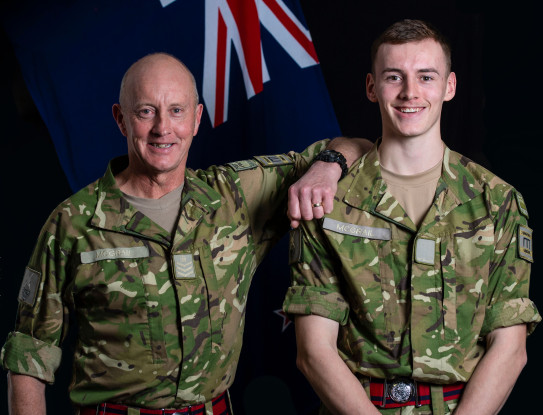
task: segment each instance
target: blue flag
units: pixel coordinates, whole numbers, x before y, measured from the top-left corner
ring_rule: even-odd
[[[254,155],[282,153],[291,150],[300,151],[316,140],[339,135],[340,131],[324,82],[316,53],[298,0],[58,0],[45,2],[28,1],[14,5],[4,15],[4,27],[12,43],[28,88],[53,140],[61,165],[73,190],[77,190],[101,176],[111,158],[126,153],[126,138],[120,133],[111,113],[112,104],[117,102],[121,79],[128,67],[144,55],[155,52],[167,52],[181,59],[194,74],[204,111],[199,131],[190,149],[188,167],[197,168],[248,158]],[[232,395],[237,414],[307,414],[318,405],[315,396],[295,366],[295,343],[293,326],[281,310],[283,297],[289,284],[286,242],[285,237],[258,269],[249,298],[244,346]]]
[[[318,59],[297,0],[173,0],[59,1],[26,1],[4,14],[4,26],[12,42],[28,88],[51,135],[62,167],[73,190],[77,190],[101,176],[112,157],[126,153],[126,140],[119,132],[111,114],[111,105],[117,101],[121,77],[131,64],[148,53],[167,52],[181,59],[194,73],[204,110],[201,127],[190,151],[188,167],[200,168],[261,154],[301,150],[317,139],[339,135],[339,129],[318,63]]]

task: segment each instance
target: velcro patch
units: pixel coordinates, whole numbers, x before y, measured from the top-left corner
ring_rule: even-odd
[[[293,164],[294,162],[290,157],[285,154],[275,154],[277,155],[254,156],[254,157],[262,166],[267,167],[285,165]]]
[[[196,277],[194,267],[192,254],[174,254],[175,274],[175,279],[192,279]]]
[[[226,163],[235,171],[240,171],[252,169],[258,166],[258,164],[253,160],[248,159],[250,160],[244,160],[233,162]]]
[[[323,228],[339,233],[371,239],[384,240],[391,240],[391,230],[387,228],[382,228],[363,226],[342,222],[326,217],[323,222]]]
[[[532,230],[528,227],[519,225],[518,228],[518,253],[520,257],[530,262],[534,262],[533,261]]]
[[[527,218],[529,218],[529,217],[525,202],[522,196],[519,192],[515,192],[516,194],[517,203],[519,208],[520,213]]]
[[[36,297],[42,274],[27,267],[25,271],[23,279],[18,296],[18,300],[30,306],[33,306],[36,299]]]
[[[436,248],[436,241],[432,239],[418,238],[415,245],[415,262],[428,265],[434,265]]]

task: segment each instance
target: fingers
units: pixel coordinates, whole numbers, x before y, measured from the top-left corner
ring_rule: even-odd
[[[294,229],[298,226],[298,222],[301,218],[300,206],[299,202],[300,198],[299,199],[298,189],[295,185],[291,185],[288,191],[288,199],[287,214],[291,221],[291,225]],[[292,226],[295,224],[297,226]]]
[[[326,170],[322,170],[326,167],[327,163],[322,163],[324,167],[320,165],[313,165],[307,174],[289,188],[288,195],[288,214],[292,227],[296,228],[301,220],[321,219],[324,215],[332,212],[333,208],[335,192],[337,188],[337,183],[332,175]],[[322,173],[314,173],[320,169]]]
[[[290,225],[292,229],[296,229],[299,225],[301,223],[297,220],[292,220],[291,218]]]
[[[324,191],[323,191],[321,195],[322,199],[322,205],[324,214],[328,214],[332,212],[333,211],[335,190],[333,191],[328,189]]]
[[[323,217],[325,213],[325,207],[323,203],[322,196],[321,192],[312,188],[312,191],[300,193],[298,202],[300,215],[300,219],[305,220],[319,219]]]

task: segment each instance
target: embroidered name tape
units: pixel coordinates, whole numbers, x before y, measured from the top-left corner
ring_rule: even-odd
[[[149,249],[145,246],[140,246],[138,247],[123,247],[99,249],[94,251],[87,252],[83,252],[80,254],[81,258],[81,263],[86,264],[96,262],[100,260],[115,259],[131,259],[149,257]]]
[[[380,228],[356,225],[348,223],[341,222],[330,218],[325,218],[323,222],[323,228],[338,233],[361,237],[370,239],[385,240],[391,240],[391,230],[386,228]]]
[[[520,257],[530,262],[533,262],[532,231],[530,228],[523,226],[519,225],[518,230],[518,253]]]

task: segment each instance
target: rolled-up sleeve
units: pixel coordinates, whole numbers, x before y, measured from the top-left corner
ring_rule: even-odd
[[[299,228],[291,231],[290,236],[290,243],[289,258],[291,273],[291,285],[287,291],[283,305],[284,311],[291,315],[300,314],[304,315],[313,314],[334,320],[343,325],[347,323],[349,312],[349,305],[341,293],[336,274],[333,260],[329,255],[323,242],[322,231],[317,221],[302,222]]]
[[[481,335],[485,335],[498,328],[512,326],[518,324],[527,324],[528,335],[534,330],[541,317],[535,305],[529,298],[529,286],[532,256],[532,250],[523,251],[518,244],[528,241],[531,246],[531,237],[526,238],[527,230],[531,232],[527,224],[527,215],[520,213],[516,191],[512,190],[501,206],[496,216],[496,234],[494,258],[490,265],[489,287],[487,301],[487,307]]]

